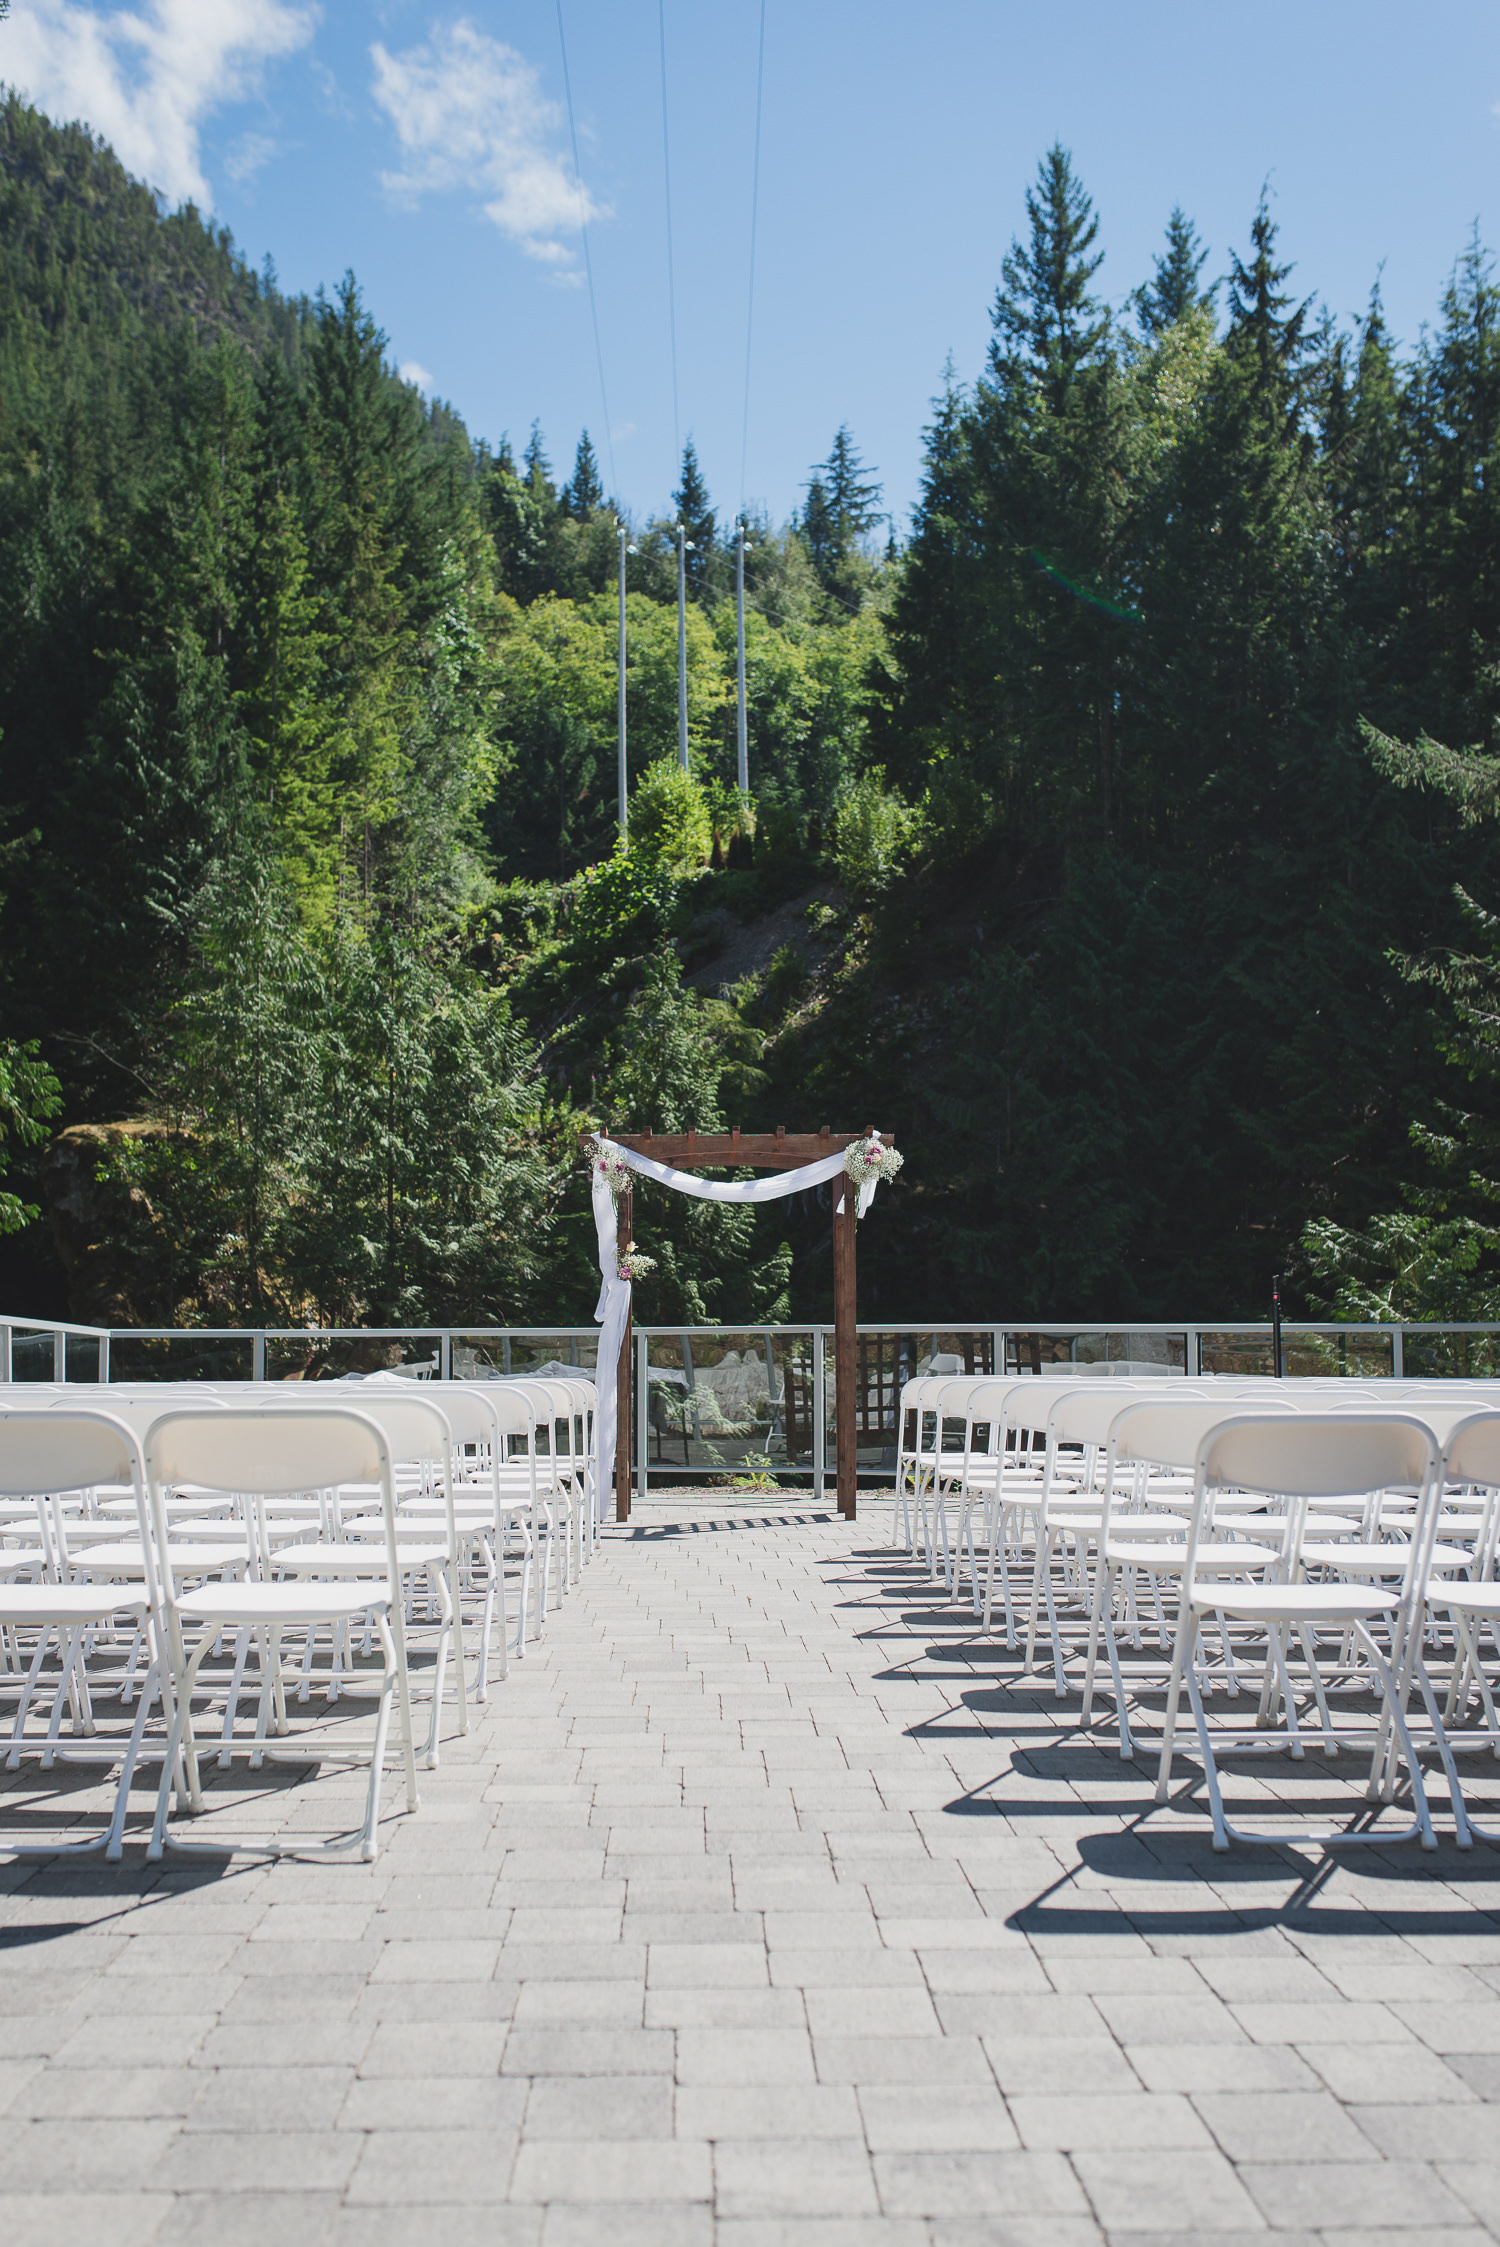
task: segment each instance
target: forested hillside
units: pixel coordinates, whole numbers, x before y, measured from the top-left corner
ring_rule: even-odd
[[[0,1276],[9,1308],[144,1322],[587,1319],[596,1287],[575,1141],[585,1126],[892,1126],[908,1161],[860,1248],[866,1317],[1253,1315],[1275,1269],[1296,1268],[1305,1300],[1353,1313],[1482,1314],[1500,1305],[1490,1221],[1500,673],[1500,295],[1479,242],[1461,251],[1429,335],[1404,357],[1385,333],[1378,296],[1351,332],[1296,294],[1264,205],[1221,283],[1177,212],[1152,275],[1106,299],[1088,198],[1061,149],[1044,158],[997,286],[988,366],[935,400],[916,519],[892,526],[849,430],[810,432],[807,498],[788,524],[751,524],[746,560],[750,797],[735,788],[734,542],[689,448],[661,517],[627,525],[631,845],[614,848],[618,519],[586,434],[559,471],[542,435],[480,438],[396,377],[356,283],[293,302],[190,209],[169,215],[82,129],[55,127],[12,97],[0,112],[0,953]],[[723,1209],[665,1198],[639,1215],[659,1272],[639,1290],[645,1318],[734,1320],[819,1312],[830,1300],[825,1211]],[[687,526],[689,775],[677,765],[676,522]]]

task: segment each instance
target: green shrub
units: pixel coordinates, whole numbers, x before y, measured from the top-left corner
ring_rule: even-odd
[[[922,814],[885,787],[878,773],[863,774],[849,790],[838,809],[833,854],[840,880],[856,900],[867,903],[888,887],[916,846],[922,826]]]
[[[630,842],[632,852],[673,873],[689,874],[705,864],[712,850],[713,826],[707,795],[699,779],[669,755],[650,764],[637,784],[630,806]]]
[[[676,901],[676,885],[668,871],[633,847],[618,849],[612,857],[585,871],[573,887],[568,930],[574,943],[589,952],[610,953],[651,942],[663,933]]]

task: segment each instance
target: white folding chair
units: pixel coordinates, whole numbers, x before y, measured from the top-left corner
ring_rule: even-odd
[[[1452,1670],[1446,1709],[1439,1714],[1429,1693],[1428,1702],[1446,1752],[1444,1757],[1460,1844],[1475,1836],[1490,1842],[1500,1841],[1500,1830],[1477,1819],[1463,1793],[1447,1729],[1476,1689],[1485,1721],[1484,1739],[1494,1758],[1500,1759],[1500,1730],[1493,1692],[1485,1675],[1482,1653],[1482,1632],[1500,1649],[1500,1582],[1495,1578],[1500,1546],[1500,1411],[1490,1408],[1462,1418],[1449,1432],[1441,1461],[1441,1485],[1445,1502],[1457,1486],[1479,1487],[1486,1495],[1475,1525],[1475,1543],[1469,1576],[1429,1576],[1424,1588],[1427,1616],[1446,1615],[1453,1633]],[[1414,1628],[1411,1639],[1412,1665],[1422,1669],[1422,1634]]]
[[[141,1586],[62,1581],[55,1564],[44,1581],[0,1581],[0,1628],[36,1639],[32,1659],[23,1677],[7,1760],[14,1769],[23,1753],[36,1752],[46,1769],[56,1761],[61,1714],[70,1692],[78,1704],[82,1729],[94,1734],[85,1665],[90,1637],[123,1623],[149,1633],[159,1606],[150,1562],[141,1450],[134,1432],[116,1417],[94,1410],[44,1409],[6,1411],[0,1418],[0,1496],[30,1498],[44,1509],[65,1494],[91,1490],[102,1484],[128,1484],[134,1492],[148,1559]],[[39,1845],[4,1843],[9,1854],[20,1857],[82,1854],[102,1849],[110,1860],[121,1857],[130,1786],[147,1718],[162,1679],[156,1649],[141,1689],[131,1733],[118,1750],[121,1765],[113,1813],[103,1833],[79,1842]],[[60,1663],[46,1740],[28,1740],[24,1725],[55,1632]]]
[[[468,1731],[467,1693],[462,1630],[460,1555],[452,1486],[452,1431],[446,1414],[426,1383],[418,1396],[408,1382],[399,1390],[362,1384],[358,1409],[377,1421],[386,1439],[394,1471],[404,1468],[414,1471],[418,1485],[411,1501],[397,1500],[393,1532],[399,1564],[397,1624],[404,1666],[409,1676],[405,1621],[416,1578],[424,1575],[436,1598],[439,1624],[426,1759],[429,1769],[438,1766],[450,1647],[457,1641],[456,1675],[460,1733]],[[354,1512],[337,1536],[267,1546],[264,1565],[281,1577],[296,1576],[348,1582],[384,1575],[383,1527]],[[422,1507],[428,1497],[436,1498],[434,1512]],[[290,1410],[318,1409],[304,1404]]]
[[[1437,1847],[1421,1771],[1405,1716],[1407,1649],[1426,1581],[1437,1508],[1438,1447],[1431,1430],[1411,1414],[1290,1414],[1229,1416],[1203,1435],[1195,1460],[1193,1501],[1182,1565],[1180,1610],[1170,1673],[1156,1792],[1159,1802],[1168,1797],[1177,1717],[1184,1685],[1192,1708],[1209,1793],[1215,1850],[1227,1850],[1231,1841],[1391,1842],[1418,1836],[1425,1850]],[[1357,1643],[1381,1698],[1382,1716],[1367,1790],[1375,1799],[1392,1799],[1397,1749],[1408,1770],[1415,1815],[1409,1827],[1252,1832],[1231,1822],[1224,1811],[1214,1742],[1198,1680],[1198,1635],[1209,1616],[1263,1631],[1279,1672],[1290,1725],[1295,1713],[1287,1673],[1287,1635],[1295,1627],[1313,1664],[1315,1634],[1321,1625]],[[1421,1499],[1399,1591],[1373,1582],[1310,1581],[1300,1572],[1303,1531],[1311,1501],[1398,1489],[1416,1490]],[[1279,1550],[1246,1544],[1240,1579],[1198,1572],[1200,1548],[1209,1547],[1213,1500],[1220,1490],[1274,1498],[1285,1508],[1286,1526]],[[1271,1743],[1261,1730],[1247,1743],[1262,1752]],[[1300,1742],[1290,1730],[1284,1743],[1300,1755]],[[1384,1651],[1374,1633],[1379,1627],[1388,1634]]]
[[[207,1584],[180,1595],[168,1570],[159,1579],[176,1706],[148,1853],[158,1859],[166,1845],[193,1847],[168,1830],[169,1801],[179,1752],[184,1760],[188,1806],[195,1816],[203,1812],[198,1744],[190,1709],[203,1661],[224,1631],[254,1632],[261,1669],[260,1705],[254,1743],[230,1742],[231,1750],[249,1745],[253,1762],[262,1760],[271,1724],[282,1739],[287,1731],[280,1639],[287,1630],[305,1633],[371,1619],[382,1658],[364,1821],[359,1830],[317,1847],[276,1841],[266,1845],[272,1855],[295,1852],[323,1858],[357,1848],[364,1861],[373,1861],[378,1850],[378,1813],[392,1698],[397,1706],[408,1812],[417,1810],[418,1800],[401,1601],[402,1566],[396,1533],[394,1471],[387,1437],[374,1416],[344,1407],[261,1407],[257,1409],[167,1413],[146,1434],[144,1461],[152,1528],[159,1550],[167,1543],[163,1494],[178,1483],[252,1494],[254,1500],[347,1484],[376,1484],[380,1491],[385,1565],[378,1579],[342,1583],[319,1577]],[[296,1751],[318,1758],[364,1754],[323,1738],[296,1743]],[[183,1632],[197,1628],[202,1634],[189,1657]]]

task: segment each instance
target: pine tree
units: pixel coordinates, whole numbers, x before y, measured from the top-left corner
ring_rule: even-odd
[[[990,355],[991,377],[1003,388],[1023,373],[1041,382],[1051,406],[1059,406],[1078,372],[1096,357],[1110,332],[1109,310],[1090,291],[1104,254],[1093,250],[1099,223],[1088,195],[1073,171],[1070,153],[1055,143],[1039,164],[1036,187],[1027,190],[1025,202],[1030,229],[1029,241],[1014,240],[1002,266],[1002,282],[991,313],[995,333]]]
[[[827,459],[813,468],[799,525],[819,580],[826,592],[850,591],[839,584],[862,540],[883,518],[880,508],[881,488],[878,480],[868,474],[846,423],[837,432]]]
[[[685,565],[688,590],[693,597],[702,598],[709,586],[715,552],[716,519],[691,436],[684,446],[679,486],[671,496],[676,520],[684,526],[688,548]]]
[[[1179,205],[1173,208],[1168,224],[1166,252],[1155,257],[1153,278],[1135,291],[1131,300],[1146,338],[1157,338],[1193,313],[1211,307],[1218,284],[1205,290],[1200,287],[1201,272],[1208,253],[1199,240],[1196,230]]]
[[[547,456],[539,420],[534,419],[522,457],[522,480],[534,505],[550,510],[556,503],[557,495],[552,479],[551,465]]]
[[[559,504],[565,514],[582,523],[604,506],[605,496],[596,455],[586,428],[580,436],[571,480],[563,489]]]
[[[1296,305],[1280,286],[1294,270],[1291,264],[1277,265],[1274,254],[1278,229],[1270,216],[1267,195],[1263,189],[1251,228],[1251,258],[1248,265],[1232,253],[1229,280],[1229,323],[1225,346],[1232,354],[1253,361],[1264,394],[1278,393],[1295,411],[1298,371],[1309,344],[1307,322],[1312,300]]]

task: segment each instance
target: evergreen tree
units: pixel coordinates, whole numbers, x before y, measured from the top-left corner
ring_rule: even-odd
[[[1058,407],[1078,372],[1097,356],[1109,333],[1108,309],[1092,293],[1091,285],[1104,257],[1093,249],[1099,227],[1092,203],[1073,171],[1070,153],[1055,143],[1039,164],[1037,184],[1026,192],[1025,205],[1030,229],[1029,240],[1014,239],[1002,266],[1002,281],[991,316],[995,333],[990,355],[991,377],[1004,388],[1021,373],[1041,382],[1050,405]]]
[[[604,506],[605,496],[596,455],[586,428],[580,436],[571,480],[564,488],[559,502],[563,512],[581,523]]]
[[[557,495],[552,479],[551,465],[546,453],[539,420],[533,420],[522,462],[523,472],[522,480],[534,505],[549,511],[556,503]]]
[[[1199,280],[1208,253],[1199,240],[1196,230],[1179,205],[1174,208],[1168,221],[1166,251],[1154,259],[1153,278],[1135,291],[1131,300],[1146,339],[1157,338],[1195,312],[1211,308],[1217,284],[1204,291]]]
[[[679,485],[671,497],[677,521],[684,526],[688,550],[685,559],[686,578],[690,595],[701,599],[709,587],[715,556],[716,518],[701,471],[692,437],[684,445]]]
[[[1235,356],[1253,361],[1264,394],[1281,394],[1291,411],[1298,403],[1297,376],[1308,346],[1307,323],[1311,299],[1297,306],[1281,286],[1294,270],[1290,264],[1277,265],[1274,254],[1277,229],[1269,213],[1267,193],[1263,190],[1251,227],[1251,257],[1248,265],[1232,252],[1229,280],[1229,321],[1225,347]]]
[[[816,574],[826,592],[848,595],[852,587],[845,584],[863,539],[883,518],[880,510],[881,488],[877,479],[868,475],[846,424],[839,427],[828,458],[813,469],[801,518],[801,528]]]

